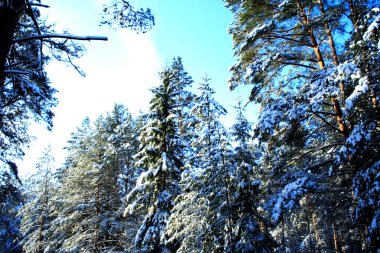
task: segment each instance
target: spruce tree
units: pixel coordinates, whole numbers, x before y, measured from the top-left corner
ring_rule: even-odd
[[[252,144],[252,127],[250,122],[245,118],[241,101],[235,106],[236,113],[235,123],[232,127],[231,135],[234,145],[234,149],[229,158],[232,162],[233,169],[231,179],[232,190],[231,199],[231,223],[232,231],[231,240],[227,246],[225,252],[271,252],[277,245],[273,238],[269,233],[271,222],[262,211],[264,196],[262,192],[262,179],[258,164],[260,161],[260,155],[257,147]]]
[[[48,230],[50,229],[52,220],[55,218],[52,214],[54,205],[52,197],[56,189],[54,185],[53,175],[54,165],[54,158],[52,157],[50,145],[42,154],[36,166],[37,171],[26,181],[26,185],[24,192],[26,202],[19,211],[18,215],[22,220],[20,230],[23,235],[23,240],[20,242],[25,252],[37,252],[35,253],[45,252],[45,250],[49,244],[49,239]]]
[[[68,252],[80,250],[95,252],[123,250],[125,242],[124,233],[124,220],[122,216],[121,203],[122,191],[119,182],[119,175],[125,167],[119,164],[122,158],[118,157],[118,152],[122,152],[122,148],[125,144],[118,146],[112,146],[117,144],[111,133],[123,125],[112,124],[112,119],[117,118],[124,112],[116,107],[115,114],[106,118],[101,116],[91,125],[89,120],[85,120],[82,127],[73,134],[68,146],[69,154],[65,167],[59,173],[60,186],[56,198],[56,208],[55,213],[57,217],[53,222],[50,249],[58,251]]]
[[[176,199],[176,204],[173,210],[173,214],[169,221],[166,233],[168,236],[168,243],[175,246],[179,252],[204,251],[222,251],[224,246],[225,240],[229,235],[225,236],[224,233],[229,227],[229,205],[228,201],[229,195],[229,174],[230,164],[228,161],[229,144],[225,129],[219,120],[220,116],[225,114],[226,110],[218,103],[214,100],[213,96],[214,92],[209,83],[207,76],[199,86],[200,94],[194,98],[194,105],[191,110],[191,114],[194,118],[194,133],[197,133],[192,143],[195,153],[192,157],[191,166],[182,175],[181,184],[184,192]]]
[[[127,216],[145,208],[146,215],[135,238],[135,244],[137,248],[152,252],[162,251],[165,247],[165,242],[164,231],[171,213],[174,199],[181,192],[178,183],[183,165],[182,161],[184,144],[183,138],[179,134],[178,118],[180,109],[178,102],[178,95],[181,90],[177,83],[173,82],[175,75],[170,67],[160,73],[161,85],[152,89],[153,97],[150,103],[150,111],[147,116],[148,122],[142,128],[139,139],[141,143],[140,150],[136,156],[137,160],[136,165],[144,169],[137,182],[136,186],[129,194],[127,198],[129,204],[126,209],[125,215]]]
[[[20,247],[19,242],[22,238],[22,235],[20,231],[20,227],[21,219],[17,215],[17,211],[22,203],[22,197],[20,189],[20,182],[15,179],[13,174],[6,171],[0,173],[0,252],[22,252],[22,248]]]

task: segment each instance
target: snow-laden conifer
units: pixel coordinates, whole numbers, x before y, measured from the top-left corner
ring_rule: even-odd
[[[173,245],[178,248],[178,252],[204,251],[223,250],[225,240],[230,234],[229,229],[230,224],[228,220],[229,206],[228,200],[229,180],[229,164],[227,156],[229,144],[225,129],[219,120],[220,115],[225,115],[226,111],[213,97],[214,91],[210,86],[208,78],[205,78],[198,88],[200,94],[194,98],[194,105],[191,110],[191,114],[194,118],[195,137],[191,144],[195,151],[191,163],[191,167],[184,171],[180,182],[184,192],[176,199],[175,206],[166,231],[168,238],[168,244]]]
[[[264,151],[260,166],[265,170],[269,196],[266,209],[272,213],[272,218],[278,227],[273,231],[283,250],[299,250],[301,245],[308,245],[306,250],[324,251],[333,248],[338,252],[344,249],[357,250],[372,250],[377,243],[377,231],[369,229],[378,215],[378,208],[372,204],[376,176],[371,172],[378,160],[378,86],[377,82],[378,62],[378,23],[376,3],[372,1],[315,1],[308,4],[298,0],[274,1],[226,1],[235,15],[235,21],[230,30],[234,40],[237,63],[232,66],[231,89],[243,83],[252,85],[251,100],[260,103],[261,111],[255,129],[256,136]],[[356,206],[357,201],[363,203],[357,210],[355,219],[351,207]],[[338,40],[339,32],[350,31],[342,40]],[[372,217],[365,222],[363,216]],[[358,194],[353,194],[354,188]]]
[[[37,172],[25,181],[24,193],[25,203],[18,212],[18,216],[22,219],[20,230],[23,235],[23,239],[20,244],[21,244],[25,252],[44,252],[47,247],[48,247],[50,238],[49,233],[49,229],[51,229],[52,221],[55,218],[53,214],[54,203],[53,198],[56,188],[54,185],[53,172],[55,170],[54,159],[51,153],[51,147],[49,146],[42,154],[36,166]]]
[[[128,194],[127,199],[128,205],[125,211],[125,217],[141,210],[145,210],[146,214],[135,239],[135,243],[136,247],[150,252],[156,252],[165,249],[165,237],[164,232],[174,204],[174,200],[180,192],[179,181],[182,168],[184,165],[183,157],[186,144],[185,140],[180,134],[179,122],[184,122],[181,119],[184,115],[180,105],[184,103],[183,90],[190,82],[183,83],[178,81],[178,69],[175,67],[181,62],[175,61],[173,66],[163,70],[160,74],[161,84],[157,87],[152,89],[153,97],[150,103],[150,110],[147,116],[147,123],[142,127],[139,139],[140,143],[140,150],[136,156],[136,165],[142,168],[144,171],[140,176],[134,189]]]
[[[129,136],[132,118],[123,106],[117,105],[112,113],[105,116],[100,116],[92,126],[89,120],[85,120],[83,126],[73,134],[68,147],[69,153],[65,167],[58,173],[59,187],[55,200],[55,213],[57,217],[52,224],[52,241],[49,246],[51,251],[59,251],[68,252],[81,250],[95,252],[124,250],[128,244],[125,237],[127,223],[122,216],[122,197],[126,190],[134,183],[126,184],[123,174],[128,173],[133,181],[133,167],[129,167],[127,162],[130,145],[133,145],[133,137]],[[132,143],[127,143],[128,139]]]

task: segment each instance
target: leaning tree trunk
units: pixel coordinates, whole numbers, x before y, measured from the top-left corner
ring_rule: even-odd
[[[25,4],[25,0],[16,0],[10,1],[4,0],[0,0],[0,86],[5,82],[5,69],[7,56],[12,45],[13,37],[14,33],[15,33],[20,14],[24,8]]]

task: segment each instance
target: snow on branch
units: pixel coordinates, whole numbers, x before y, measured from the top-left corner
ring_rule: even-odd
[[[107,37],[101,36],[79,36],[64,34],[41,34],[43,35],[38,35],[30,36],[23,38],[13,40],[13,43],[18,43],[27,41],[32,40],[40,39],[53,38],[59,38],[75,40],[89,40],[87,41],[96,40],[107,41],[108,39]]]
[[[374,36],[375,36],[377,32],[380,28],[380,14],[378,14],[375,18],[373,22],[369,25],[366,32],[364,33],[363,38],[365,41],[369,41],[373,35]],[[375,12],[380,12],[380,10],[377,8],[376,8],[371,11]]]

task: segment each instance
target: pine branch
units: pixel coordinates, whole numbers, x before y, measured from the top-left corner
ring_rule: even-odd
[[[298,63],[291,62],[281,61],[276,61],[279,63],[285,65],[291,65],[296,66],[303,67],[311,69],[318,69],[314,67],[309,65]]]

